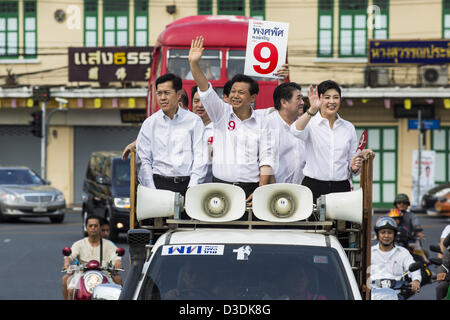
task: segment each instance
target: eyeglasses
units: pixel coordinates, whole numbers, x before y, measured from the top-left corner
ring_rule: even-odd
[[[172,94],[176,92],[173,90],[167,90],[165,91],[156,91],[156,96],[161,97],[163,95],[167,96]]]

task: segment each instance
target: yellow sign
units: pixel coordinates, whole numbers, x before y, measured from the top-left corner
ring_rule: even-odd
[[[94,101],[94,108],[99,109],[97,108],[101,108],[101,99],[99,98],[95,98]]]

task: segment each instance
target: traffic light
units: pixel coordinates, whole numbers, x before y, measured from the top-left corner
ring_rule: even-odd
[[[31,114],[33,120],[29,122],[31,127],[31,131],[34,136],[41,138],[43,137],[42,130],[42,111],[36,111]]]
[[[50,101],[50,88],[47,86],[37,86],[33,87],[33,100],[42,102],[46,102]]]

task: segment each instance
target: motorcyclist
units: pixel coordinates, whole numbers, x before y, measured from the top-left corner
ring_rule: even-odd
[[[438,284],[436,287],[436,299],[441,300],[445,298],[447,294],[449,286],[450,278],[449,269],[450,271],[450,232],[444,239],[441,243],[441,248],[443,248],[442,253],[443,251],[442,258],[442,266],[440,266],[436,278],[438,280]]]
[[[101,266],[106,267],[110,261],[116,269],[120,269],[122,266],[120,257],[116,253],[117,247],[110,241],[106,239],[102,239],[100,226],[101,222],[101,218],[95,216],[91,216],[86,219],[86,228],[88,236],[74,243],[71,248],[72,252],[71,256],[64,257],[64,271],[77,259],[81,264],[86,264],[91,260],[100,260],[100,256],[102,256]],[[73,296],[73,291],[78,282],[80,276],[67,273],[62,277],[62,288],[64,299],[71,300]],[[122,284],[122,277],[119,275],[113,275],[112,280],[117,284]],[[102,248],[102,254],[100,254],[100,248]]]
[[[406,226],[403,222],[403,212],[402,212],[397,209],[391,209],[387,216],[390,217],[396,222],[398,230],[396,240],[397,243],[403,247],[408,248],[408,244],[409,240],[408,235],[408,231]]]
[[[371,256],[370,279],[372,284],[374,284],[375,280],[386,279],[401,280],[404,273],[408,271],[409,266],[415,261],[408,250],[400,246],[394,245],[395,236],[398,230],[396,222],[391,217],[383,216],[377,220],[374,228],[378,241],[378,243],[371,248]],[[416,293],[420,290],[421,274],[420,270],[412,272],[408,272],[409,277],[413,280],[410,283],[412,291]]]
[[[394,205],[396,209],[403,213],[403,223],[406,227],[409,235],[412,239],[416,237],[420,239],[424,239],[425,235],[419,221],[418,217],[412,212],[408,209],[410,205],[410,201],[408,195],[403,193],[399,193],[401,194],[397,194],[394,200]]]

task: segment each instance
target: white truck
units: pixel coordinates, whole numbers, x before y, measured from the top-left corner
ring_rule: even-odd
[[[370,246],[370,219],[365,212],[362,188],[355,191],[331,194],[320,197],[317,206],[313,204],[311,191],[304,186],[288,184],[277,184],[262,186],[255,190],[252,207],[246,207],[245,194],[241,188],[229,184],[211,183],[189,188],[185,198],[171,191],[150,189],[141,186],[137,187],[136,220],[130,223],[131,229],[128,234],[131,263],[123,289],[101,286],[95,289],[94,298],[153,300],[177,299],[192,300],[361,300],[367,292],[365,286],[367,265],[370,260],[367,250]],[[188,217],[181,219],[184,210]],[[139,224],[139,229],[134,228],[134,223]]]

